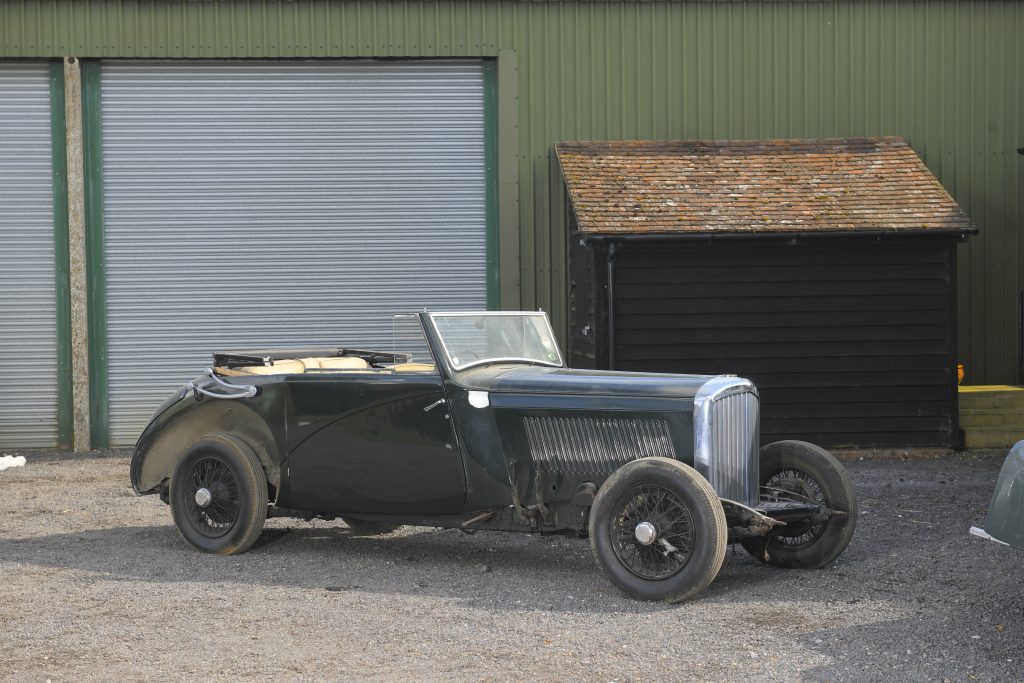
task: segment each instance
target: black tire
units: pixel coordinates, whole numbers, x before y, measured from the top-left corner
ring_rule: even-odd
[[[712,582],[720,570],[726,550],[727,530],[723,506],[709,483],[692,468],[676,460],[654,457],[633,461],[619,468],[598,491],[590,511],[589,531],[592,548],[597,561],[612,582],[626,594],[637,599],[672,603],[684,601],[698,594]],[[641,543],[635,531],[644,522],[650,523],[655,532],[653,542]]]
[[[268,489],[265,474],[255,453],[242,440],[227,434],[216,434],[201,438],[190,448],[176,466],[171,477],[169,498],[174,522],[181,536],[194,547],[205,552],[227,555],[241,553],[250,548],[260,535],[266,518],[268,503]],[[212,496],[206,505],[200,505],[196,493],[203,488]]]
[[[741,545],[755,558],[770,565],[785,568],[818,568],[828,565],[841,555],[851,541],[857,523],[857,508],[856,499],[850,478],[838,460],[827,451],[815,445],[800,441],[780,441],[763,446],[760,452],[760,483],[762,487],[770,486],[774,496],[781,500],[800,500],[811,499],[836,512],[823,522],[777,527],[774,532],[763,538],[749,538],[741,541]]]
[[[350,528],[355,535],[364,536],[368,536],[388,534],[398,529],[401,525],[393,523],[365,520],[346,516],[342,517],[342,521]]]

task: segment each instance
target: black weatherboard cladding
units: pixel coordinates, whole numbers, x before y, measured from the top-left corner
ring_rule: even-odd
[[[957,440],[954,341],[955,241],[949,238],[917,236],[783,239],[628,241],[619,244],[614,270],[616,370],[740,375],[756,382],[762,398],[762,443],[794,437],[829,446],[875,447],[954,446]],[[572,250],[574,283],[571,330],[574,364],[607,367],[604,272],[607,246],[597,241],[585,249],[577,245]],[[590,267],[576,261],[589,256]]]

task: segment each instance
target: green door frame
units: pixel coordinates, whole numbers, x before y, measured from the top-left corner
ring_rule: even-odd
[[[67,153],[64,69],[62,59],[48,63],[50,104],[52,196],[53,217],[56,331],[57,339],[57,406],[58,426],[57,445],[63,449],[71,449],[73,442],[73,398],[71,356],[70,257],[67,177]]]
[[[82,60],[81,65],[84,186],[86,243],[86,273],[88,288],[89,385],[91,440],[93,449],[109,447],[109,426],[105,250],[103,210],[102,127],[100,100],[100,63],[95,60]]]
[[[498,239],[498,191],[497,140],[497,65],[495,59],[484,59],[483,64],[483,115],[485,171],[485,233],[486,303],[488,310],[497,310],[501,308],[499,246]]]

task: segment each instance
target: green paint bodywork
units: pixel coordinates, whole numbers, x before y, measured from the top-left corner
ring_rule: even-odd
[[[1002,467],[989,508],[984,531],[994,539],[1024,550],[1024,441],[1020,441],[1012,448]]]
[[[441,344],[422,315],[439,373],[397,373],[374,369],[341,373],[224,377],[229,383],[259,387],[256,397],[236,400],[197,399],[191,389],[181,388],[160,408],[140,438],[131,465],[132,485],[139,494],[159,492],[167,483],[176,462],[199,437],[226,431],[248,442],[264,465],[276,507],[325,515],[393,515],[411,519],[509,509],[516,501],[553,506],[574,501],[580,486],[588,482],[598,486],[612,473],[592,474],[538,473],[531,460],[523,419],[529,416],[652,419],[667,423],[675,458],[693,464],[693,404],[695,395],[710,377],[575,370],[513,363],[490,364],[455,373],[438,350]],[[206,376],[195,381],[199,386],[216,389]],[[554,518],[548,524],[562,529],[566,522]],[[338,354],[336,350],[308,352],[315,355]],[[486,391],[487,405],[480,407],[479,396]]]
[[[462,512],[466,489],[463,463],[451,424],[442,406],[427,412],[424,408],[444,398],[445,388],[439,375],[394,375],[359,373],[349,377],[341,375],[306,378],[300,375],[287,382],[288,475],[285,493],[289,507],[336,513],[353,511],[383,514],[452,514]]]

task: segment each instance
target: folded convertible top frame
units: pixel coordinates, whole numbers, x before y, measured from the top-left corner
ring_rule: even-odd
[[[194,380],[189,382],[186,386],[186,391],[190,390],[197,394],[201,394],[212,398],[225,399],[235,399],[255,397],[259,391],[255,385],[235,385],[224,381],[215,374],[212,368],[207,368],[204,374],[209,377],[218,385],[227,389],[233,390],[234,393],[220,393],[211,391],[197,385]]]
[[[367,361],[371,365],[382,364],[408,363],[411,357],[409,353],[397,353],[337,347],[324,349],[283,349],[262,351],[240,352],[213,352],[214,367],[226,367],[230,369],[248,366],[272,366],[276,360],[288,360],[306,357],[358,357]]]

